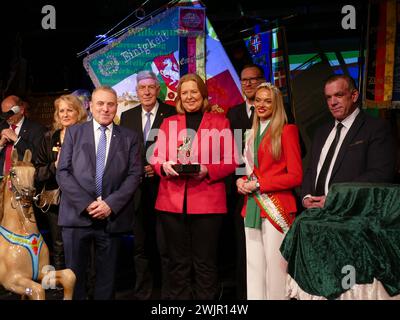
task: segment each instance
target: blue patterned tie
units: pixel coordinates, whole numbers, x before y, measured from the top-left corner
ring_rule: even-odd
[[[150,121],[151,112],[148,112],[146,113],[147,119],[144,129],[143,134],[144,138],[144,142],[146,143],[147,139],[151,126],[151,119]]]
[[[96,158],[96,196],[98,197],[102,195],[102,180],[104,171],[106,154],[106,150],[107,140],[106,133],[107,127],[103,126],[98,127],[101,131]]]

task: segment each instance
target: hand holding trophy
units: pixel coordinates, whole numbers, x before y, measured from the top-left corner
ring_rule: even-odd
[[[191,148],[191,137],[184,137],[183,142],[177,149],[177,155],[178,163],[173,165],[173,168],[178,174],[183,175],[191,175],[198,174],[200,171],[200,164],[190,164]]]

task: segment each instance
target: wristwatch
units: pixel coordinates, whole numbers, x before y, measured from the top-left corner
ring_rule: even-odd
[[[260,189],[260,185],[258,181],[257,181],[255,185],[256,186],[256,190],[259,190]]]

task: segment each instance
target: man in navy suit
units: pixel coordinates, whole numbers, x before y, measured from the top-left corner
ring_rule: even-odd
[[[122,113],[121,118],[120,125],[133,130],[139,135],[141,141],[144,145],[142,156],[145,174],[141,184],[135,196],[135,206],[137,209],[135,213],[134,234],[134,241],[135,251],[134,256],[136,280],[135,283],[135,298],[139,300],[147,300],[153,298],[160,298],[153,295],[153,288],[160,285],[162,280],[161,293],[161,299],[168,299],[167,262],[168,256],[161,228],[154,209],[160,180],[146,160],[146,154],[152,154],[151,150],[155,140],[156,132],[165,118],[176,114],[176,109],[157,100],[160,90],[160,86],[157,77],[153,72],[145,70],[138,73],[136,78],[137,82],[136,91],[140,101],[140,105]],[[161,257],[161,269],[160,266],[160,255]]]
[[[30,149],[32,153],[32,162],[34,163],[36,159],[37,151],[44,136],[45,128],[39,124],[25,117],[25,104],[20,98],[12,94],[4,99],[1,104],[1,111],[5,113],[9,112],[13,107],[18,106],[20,110],[0,124],[0,175],[6,175],[10,169],[11,159],[11,153],[12,149],[17,149],[19,159],[22,160],[26,149]]]
[[[133,195],[140,182],[142,171],[142,163],[139,138],[137,134],[128,129],[114,125],[113,120],[117,110],[117,94],[111,87],[99,87],[93,91],[90,107],[93,117],[92,121],[70,127],[66,132],[57,169],[57,180],[62,192],[59,214],[59,224],[62,228],[62,234],[64,243],[66,266],[75,272],[77,279],[74,295],[74,299],[86,299],[85,285],[86,281],[85,277],[90,254],[91,245],[94,244],[96,277],[94,292],[94,299],[113,299],[117,256],[121,233],[132,231],[133,219]]]
[[[358,102],[359,93],[352,78],[346,75],[333,75],[325,82],[324,93],[329,109],[334,119],[317,130],[314,137],[311,153],[310,163],[303,179],[302,192],[303,206],[307,208],[318,207],[323,208],[329,187],[332,183],[347,182],[366,182],[375,183],[392,182],[395,176],[395,168],[396,160],[394,142],[389,125],[386,121],[371,117],[358,108]]]
[[[235,133],[235,139],[238,147],[243,153],[244,147],[244,134],[246,130],[251,128],[254,114],[254,102],[256,90],[259,84],[265,81],[265,77],[263,69],[259,65],[253,64],[248,64],[243,67],[240,77],[242,93],[245,95],[245,102],[229,109],[227,115],[232,130],[241,130]],[[235,263],[236,271],[236,295],[237,299],[246,300],[246,260],[245,239],[243,219],[240,214],[244,200],[243,196],[237,193],[236,180],[236,175],[231,175],[226,181],[228,189],[227,191],[229,214],[233,219],[235,233],[234,235],[236,247],[236,259]]]

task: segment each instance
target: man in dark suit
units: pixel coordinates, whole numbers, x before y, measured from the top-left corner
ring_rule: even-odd
[[[11,153],[12,149],[17,149],[19,159],[22,160],[26,149],[30,149],[32,153],[32,162],[34,163],[36,159],[37,151],[44,136],[45,128],[39,124],[25,117],[25,105],[21,99],[15,95],[11,95],[4,99],[1,104],[1,109],[3,113],[10,112],[11,109],[17,112],[5,121],[3,120],[0,125],[0,130],[1,134],[0,139],[0,175],[6,175],[10,169],[11,159]]]
[[[152,296],[155,282],[162,282],[161,298],[166,299],[168,294],[168,285],[166,268],[167,260],[167,253],[165,247],[165,242],[162,235],[162,231],[157,220],[154,208],[159,184],[159,178],[148,163],[147,159],[152,153],[152,147],[159,128],[163,120],[172,115],[176,114],[175,108],[158,101],[157,97],[160,91],[160,86],[156,75],[150,71],[142,71],[137,74],[137,83],[136,90],[140,105],[122,113],[120,124],[135,131],[144,145],[142,157],[143,161],[145,174],[141,184],[135,196],[136,201],[135,206],[137,209],[135,213],[134,234],[134,242],[135,250],[134,257],[136,278],[135,285],[135,298],[139,300],[147,300],[156,296]],[[160,255],[161,257],[161,267],[162,273],[160,270]]]
[[[393,181],[395,169],[395,150],[393,138],[388,124],[384,120],[371,117],[358,108],[357,102],[359,93],[352,78],[345,75],[333,75],[325,82],[324,93],[329,109],[334,119],[317,130],[313,141],[310,162],[305,174],[302,186],[303,207],[307,208],[318,207],[323,208],[329,187],[332,183],[347,182],[367,182],[376,183]]]
[[[254,101],[257,86],[265,81],[264,71],[261,67],[255,64],[250,64],[243,67],[240,79],[242,92],[245,97],[245,102],[229,109],[227,113],[227,118],[229,119],[231,128],[234,132],[235,139],[239,150],[243,152],[244,146],[244,134],[246,130],[251,128],[254,112]],[[243,205],[243,197],[237,193],[236,180],[237,176],[233,175],[227,179],[227,185],[228,209],[230,213],[229,217],[233,217],[233,221],[235,229],[236,261],[236,297],[242,300],[246,299],[246,260],[245,239],[243,218],[241,217],[240,212]]]
[[[59,224],[62,228],[62,234],[64,243],[66,266],[75,272],[77,279],[74,295],[74,299],[86,299],[85,285],[86,281],[85,276],[90,255],[91,244],[94,244],[96,277],[94,292],[94,299],[113,299],[117,257],[121,233],[132,231],[133,219],[133,195],[140,182],[142,171],[142,160],[140,154],[140,144],[138,135],[130,130],[113,124],[113,120],[117,110],[117,94],[111,87],[99,87],[93,91],[90,107],[93,117],[92,121],[70,127],[66,132],[57,169],[57,180],[62,192],[59,214]]]

